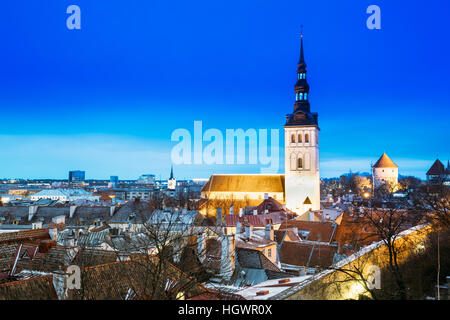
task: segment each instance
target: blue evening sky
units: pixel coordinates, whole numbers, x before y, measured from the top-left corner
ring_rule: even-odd
[[[194,120],[202,120],[204,129],[215,128],[225,133],[226,129],[280,129],[280,147],[284,145],[282,128],[286,114],[293,111],[295,74],[299,53],[300,25],[304,24],[304,42],[312,111],[319,112],[320,136],[320,168],[322,177],[333,177],[349,171],[369,171],[371,162],[375,162],[384,151],[400,166],[399,174],[423,177],[437,156],[445,163],[449,157],[450,81],[449,1],[335,0],[268,1],[264,0],[165,1],[145,0],[57,0],[37,1],[27,0],[3,2],[0,12],[0,178],[67,178],[68,170],[85,169],[87,178],[107,178],[114,174],[123,179],[134,179],[144,173],[153,173],[167,179],[171,164],[172,132],[179,127],[193,131]],[[213,173],[260,173],[260,165],[174,165],[175,178],[206,178]],[[81,30],[68,30],[66,26],[66,9],[71,3],[81,7]],[[371,3],[381,7],[381,30],[368,30],[366,9]],[[284,155],[281,151],[279,172],[284,172]]]

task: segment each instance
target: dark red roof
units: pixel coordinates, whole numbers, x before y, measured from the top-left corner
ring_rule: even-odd
[[[331,266],[333,262],[334,256],[337,251],[337,246],[299,242],[283,242],[283,243],[280,249],[280,259],[281,263],[299,266],[314,267],[318,266],[324,268]]]
[[[438,158],[433,164],[426,174],[427,175],[439,175],[446,174],[447,172],[447,171],[442,163]]]
[[[308,236],[304,240],[316,241],[327,242],[333,242],[334,232],[336,227],[333,222],[328,221],[324,222],[308,221],[294,220],[290,220],[282,223],[280,227],[281,230],[286,229],[293,228],[297,227],[298,231],[309,231]]]

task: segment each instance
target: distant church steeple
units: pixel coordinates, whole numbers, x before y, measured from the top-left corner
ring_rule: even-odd
[[[174,179],[173,172],[173,166],[171,166],[171,171],[170,176],[168,180],[168,189],[171,190],[175,190],[176,186],[176,180]]]

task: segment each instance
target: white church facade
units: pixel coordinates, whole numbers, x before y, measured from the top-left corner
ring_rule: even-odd
[[[306,76],[307,72],[303,49],[303,36],[301,40],[300,58],[297,65],[297,74],[295,86],[295,99],[293,113],[287,115],[284,127],[285,141],[285,174],[269,175],[244,175],[240,174],[232,175],[212,175],[209,180],[202,189],[202,198],[206,200],[216,199],[233,200],[234,204],[234,213],[238,212],[239,207],[259,205],[264,199],[264,195],[267,194],[286,206],[286,208],[300,215],[310,210],[320,210],[319,148],[319,137],[318,114],[310,111],[309,94],[309,87]]]

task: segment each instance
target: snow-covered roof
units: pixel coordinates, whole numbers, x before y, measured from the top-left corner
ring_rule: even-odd
[[[286,290],[287,287],[291,287],[301,283],[310,278],[312,275],[304,275],[306,276],[292,277],[281,279],[277,279],[269,280],[265,281],[253,286],[235,292],[248,300],[269,300],[274,296]],[[263,295],[257,295],[257,293],[262,291],[269,292]]]

